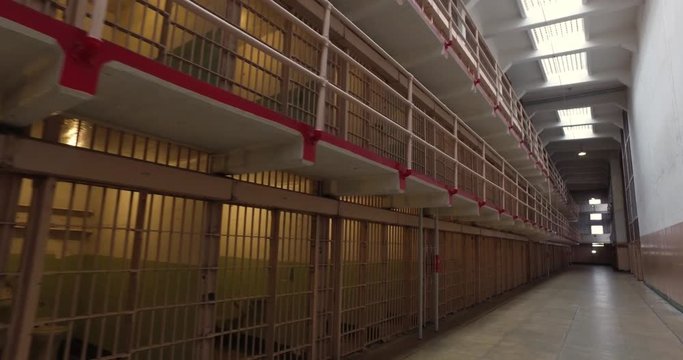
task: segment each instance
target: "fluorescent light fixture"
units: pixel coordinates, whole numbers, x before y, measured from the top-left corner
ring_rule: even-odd
[[[604,234],[604,229],[602,225],[592,225],[591,228],[591,234],[594,235],[600,235]]]
[[[596,205],[601,204],[601,199],[597,198],[592,198],[590,199],[589,200],[589,205]]]
[[[521,0],[522,12],[525,17],[535,15],[548,16],[554,14],[559,14],[566,13],[566,11],[573,8],[575,9],[581,7],[582,3],[582,0]]]
[[[560,120],[561,124],[566,125],[578,125],[585,124],[592,120],[592,112],[591,107],[584,107],[580,108],[577,108],[558,110],[557,113]]]
[[[587,155],[588,154],[584,151],[582,151],[578,153],[578,156],[582,157]]]
[[[592,247],[604,247],[604,244],[602,243],[592,243]]]
[[[547,80],[554,83],[565,84],[575,83],[581,79],[585,79],[588,75],[587,64],[587,55],[585,51],[581,52],[541,59],[541,65]]]
[[[563,131],[566,138],[571,139],[581,139],[590,137],[594,134],[592,125],[581,125],[579,126],[567,126],[562,128]]]
[[[553,53],[564,51],[574,48],[585,42],[586,38],[584,22],[584,18],[580,18],[571,20],[549,25],[534,28],[530,30],[530,35],[536,49],[550,51]]]
[[[596,250],[592,250],[591,252],[592,254],[596,254],[598,252]]]
[[[590,216],[590,220],[593,221],[599,221],[603,219],[602,214],[600,213],[591,213]]]

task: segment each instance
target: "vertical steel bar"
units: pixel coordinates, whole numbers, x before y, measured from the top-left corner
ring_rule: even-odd
[[[315,128],[318,130],[324,130],[325,124],[326,89],[327,85],[328,58],[330,43],[330,39],[329,32],[330,34],[331,11],[332,6],[331,3],[327,3],[324,16],[323,23],[322,34],[325,40],[321,51],[319,75],[321,80],[317,103],[316,121]]]
[[[100,40],[102,35],[107,11],[108,0],[94,0],[94,7],[92,12],[92,16],[90,24],[90,28],[88,32],[88,36]]]
[[[86,7],[89,1],[85,0],[73,0],[68,2],[67,8],[65,14],[65,21],[70,24],[77,28],[82,29],[86,15]]]
[[[321,238],[324,228],[321,215],[317,214],[314,217],[312,230],[313,240],[310,245],[311,263],[311,283],[312,297],[310,301],[310,308],[309,310],[311,319],[310,336],[311,346],[310,359],[318,359],[318,347],[317,341],[319,321],[318,312],[319,303],[318,295],[319,297],[320,259],[320,248]]]
[[[358,327],[361,329],[360,336],[362,336],[361,347],[364,349],[367,343],[368,335],[368,305],[370,297],[370,292],[375,290],[368,286],[368,264],[368,250],[370,234],[370,227],[368,221],[361,221],[359,228],[360,234],[359,254],[360,268],[359,281],[360,287],[359,296],[361,300],[360,303],[362,307]]]
[[[341,359],[341,338],[342,316],[342,270],[343,266],[342,261],[342,248],[343,226],[343,219],[336,217],[332,221],[332,239],[333,275],[332,279],[333,283],[333,295],[332,320],[332,359],[337,360]]]
[[[414,78],[412,75],[409,77],[408,90],[408,104],[407,125],[409,133],[408,145],[406,158],[407,162],[407,168],[412,170],[413,166],[413,144],[414,140],[413,121],[413,102],[414,82]]]
[[[281,212],[278,208],[271,211],[271,218],[269,242],[269,255],[268,278],[268,299],[266,305],[266,321],[267,325],[266,332],[266,354],[268,359],[273,359],[275,350],[275,326],[277,321],[276,316],[278,264],[280,235],[280,222]]]
[[[281,109],[281,113],[288,116],[289,104],[289,98],[291,75],[290,67],[285,63],[281,63],[281,80],[278,100],[280,103]],[[283,30],[283,54],[289,58],[291,55],[293,32],[293,25],[291,21],[286,21]]]
[[[0,207],[0,273],[6,271],[7,261],[10,251],[16,218],[16,214],[21,187],[21,176],[13,174],[0,174]]]
[[[439,279],[441,270],[440,247],[439,220],[438,207],[435,210],[434,223],[434,268],[434,317],[435,331],[438,332],[439,330]]]
[[[404,262],[404,284],[407,284],[404,288],[404,296],[405,300],[403,305],[404,319],[403,329],[406,330],[412,328],[412,311],[411,307],[413,291],[410,286],[412,274],[414,274],[414,269],[412,268],[413,254],[411,250],[412,249],[412,245],[414,230],[408,227],[404,227],[403,231],[402,258]]]
[[[424,276],[425,259],[424,238],[424,209],[420,207],[419,211],[418,228],[419,226],[418,242],[418,265],[419,269],[418,272],[419,276],[418,283],[418,339],[423,339],[424,310],[424,289],[425,285]]]
[[[344,140],[348,140],[349,123],[348,125],[349,117],[349,101],[343,96],[336,94],[337,104],[337,119],[339,126],[339,131],[338,136]],[[340,64],[339,77],[339,88],[348,93],[349,85],[349,78],[350,74],[349,67],[349,61],[342,56],[338,56]]]
[[[51,214],[56,180],[51,177],[33,179],[33,194],[31,202],[24,247],[21,258],[18,290],[12,306],[16,310],[12,312],[10,319],[7,346],[4,352],[3,359],[23,360],[28,358],[30,349],[33,327],[38,306],[46,245],[49,231]]]

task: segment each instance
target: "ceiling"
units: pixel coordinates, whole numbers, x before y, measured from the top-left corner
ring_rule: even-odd
[[[637,20],[639,8],[645,0],[463,0],[474,18],[501,66],[507,73],[548,150],[571,191],[602,190],[609,188],[609,157],[619,156],[624,113],[628,108],[628,89],[631,85],[631,62],[638,49]],[[588,108],[582,117],[561,119],[558,110]],[[586,156],[579,157],[578,152],[587,152]]]

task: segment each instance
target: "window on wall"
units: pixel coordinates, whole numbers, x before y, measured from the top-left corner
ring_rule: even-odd
[[[593,198],[589,199],[589,205],[597,205],[602,203],[601,200],[602,199],[596,198]]]
[[[594,235],[600,235],[604,234],[604,229],[602,225],[592,225],[591,228],[591,234]]]
[[[603,219],[601,213],[591,213],[590,216],[590,220],[593,221],[599,221]]]

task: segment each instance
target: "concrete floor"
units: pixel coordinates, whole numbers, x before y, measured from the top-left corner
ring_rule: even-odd
[[[618,273],[607,267],[589,266],[577,266],[529,290],[473,322],[443,334],[398,357],[403,360],[426,359],[430,360],[451,359],[560,359],[564,360],[597,359],[643,359],[648,360],[683,359],[683,315],[629,274]]]

